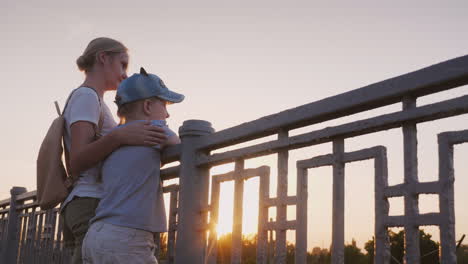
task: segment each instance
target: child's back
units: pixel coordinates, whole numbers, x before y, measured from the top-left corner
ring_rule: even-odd
[[[93,222],[101,220],[107,223],[154,232],[163,232],[167,231],[166,224],[166,215],[160,177],[160,152],[159,148],[155,148],[140,146],[126,146],[120,148],[112,153],[106,160],[103,165],[102,169],[104,196],[101,200],[96,211],[96,216],[90,221]],[[175,135],[172,131],[166,129],[168,136]]]

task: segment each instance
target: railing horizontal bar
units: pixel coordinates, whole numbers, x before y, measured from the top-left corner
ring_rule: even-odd
[[[345,116],[398,102],[408,95],[416,97],[446,90],[468,83],[468,56],[463,56],[406,74],[344,93],[291,109],[272,115],[266,116],[259,119],[217,132],[208,136],[201,137],[196,145],[196,149],[214,149],[278,133],[282,129],[293,129]]]
[[[348,163],[375,158],[377,155],[379,150],[384,147],[380,146],[375,146],[377,147],[373,147],[352,152],[344,153],[344,157],[342,162]],[[333,154],[325,154],[327,155],[322,155],[309,159],[305,160],[301,160],[297,162],[297,166],[304,169],[307,168],[315,168],[325,166],[331,166],[335,162],[335,158]]]
[[[297,196],[289,196],[284,200],[280,200],[277,198],[270,198],[265,201],[265,206],[270,207],[282,205],[296,205],[297,203]]]
[[[416,216],[416,222],[419,226],[436,225],[440,225],[440,223],[441,215],[438,213],[428,213],[424,214],[420,214]]]
[[[0,214],[8,213],[9,211],[9,207],[8,209],[4,209],[0,210]]]
[[[234,173],[232,172],[223,174],[215,175],[212,177],[215,182],[219,183],[227,181],[231,181],[234,180]]]
[[[413,185],[409,185],[412,186],[412,190],[411,190],[413,194],[439,194],[440,192],[441,187],[441,183],[437,181],[432,181],[434,182],[418,182],[420,183]]]
[[[440,132],[439,137],[445,137],[449,140],[450,144],[459,144],[464,143],[468,141],[468,130],[463,130],[459,131],[454,131],[441,133]]]
[[[270,171],[269,170],[268,166],[260,166],[262,167],[255,168],[251,168],[242,170],[240,174],[239,174],[243,180],[247,180],[254,177],[258,177],[266,174]],[[212,176],[215,181],[218,182],[231,181],[235,179],[236,175],[234,171],[233,171],[225,173],[214,175]]]
[[[440,225],[440,217],[441,217],[440,213],[428,213],[424,214],[419,214],[415,216],[414,217],[412,223],[413,225],[417,226],[436,225]],[[388,227],[402,227],[404,226],[406,221],[410,221],[408,220],[411,218],[401,215],[397,216],[387,216],[386,218],[385,225]]]
[[[299,168],[315,168],[324,166],[328,166],[332,165],[334,161],[334,157],[333,154],[325,154],[327,155],[322,155],[314,157],[310,159],[298,161],[297,164]]]
[[[181,144],[177,144],[177,145],[170,146],[165,148],[161,154],[161,161],[163,164],[172,162],[177,161],[179,160],[181,151]]]
[[[405,184],[400,184],[396,185],[390,186],[384,189],[384,196],[389,198],[394,197],[399,197],[404,196],[405,192],[405,188],[404,190]]]
[[[413,194],[438,194],[440,191],[440,184],[437,180],[432,182],[422,182],[415,184],[400,184],[387,187],[384,190],[384,196],[387,197],[397,197],[404,196],[406,192],[409,192]]]
[[[164,186],[163,188],[163,192],[166,193],[175,191],[179,191],[179,185],[177,184],[171,184],[173,185]]]
[[[6,198],[8,199],[1,200],[0,203],[0,207],[2,207],[6,206],[10,204],[10,198]]]
[[[160,172],[160,176],[163,181],[166,180],[174,179],[179,177],[180,166],[173,166],[175,167],[166,168],[161,170]]]
[[[34,202],[32,203],[25,204],[23,205],[19,205],[15,208],[17,208],[17,210],[22,210],[31,208],[35,207],[39,207],[39,203],[38,202]]]
[[[405,219],[404,216],[387,216],[384,222],[387,227],[403,227],[405,223]]]
[[[25,193],[18,195],[16,201],[19,202],[23,202],[27,200],[36,199],[37,191],[35,191],[37,190]]]
[[[297,225],[297,221],[295,220],[290,220],[292,221],[281,222],[283,223],[273,222],[269,222],[265,223],[265,229],[268,230],[295,230]]]
[[[263,167],[248,169],[244,169],[241,174],[242,178],[242,179],[247,180],[254,177],[260,177],[263,173],[263,175],[265,174],[266,166],[261,166]]]
[[[457,98],[423,106],[404,111],[400,111],[332,127],[328,127],[323,129],[291,137],[285,140],[275,140],[243,148],[209,156],[200,156],[197,161],[197,166],[212,165],[219,165],[231,162],[240,157],[247,159],[275,153],[282,149],[295,149],[318,144],[329,142],[338,137],[346,138],[399,127],[405,122],[413,122],[417,123],[435,120],[452,116],[468,113],[468,95]]]
[[[356,151],[344,153],[344,155],[343,162],[347,163],[361,161],[365,160],[374,159],[380,152],[384,147],[382,146],[375,146],[377,147],[373,147]]]

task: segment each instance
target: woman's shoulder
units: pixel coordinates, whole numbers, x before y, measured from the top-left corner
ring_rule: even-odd
[[[94,97],[97,99],[98,99],[98,96],[96,92],[93,88],[82,86],[77,88],[73,91],[71,92],[73,93],[72,96],[79,95],[86,95]]]
[[[96,102],[100,103],[100,100],[97,94],[92,88],[84,87],[79,87],[72,91],[69,101],[71,103],[83,101],[92,103]]]

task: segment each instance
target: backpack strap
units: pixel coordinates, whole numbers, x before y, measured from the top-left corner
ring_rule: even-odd
[[[70,163],[69,152],[67,148],[65,146],[65,142],[63,137],[63,141],[65,156],[65,160],[66,170],[69,177],[66,179],[65,184],[67,188],[71,188],[75,182],[79,179],[79,175],[71,175],[70,170]],[[85,87],[83,86],[83,88],[88,88],[94,91],[97,95],[100,107],[100,115],[97,128],[96,126],[95,129],[95,140],[99,139],[102,135],[102,130],[104,119],[104,113],[102,105],[101,100],[95,89],[90,87]],[[72,96],[78,89],[82,87],[78,87],[72,91],[66,101],[65,107],[64,107],[62,112],[60,114],[60,109],[57,102],[56,100],[55,103],[56,109],[59,114],[59,116],[63,116],[67,106]]]

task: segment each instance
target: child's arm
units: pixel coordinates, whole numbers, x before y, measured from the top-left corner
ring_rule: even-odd
[[[170,129],[171,128],[167,127],[168,126],[164,127],[165,132],[167,137],[167,139],[162,146],[163,147],[169,146],[171,145],[175,145],[181,143],[181,141],[177,134]]]
[[[182,143],[181,142],[180,138],[176,135],[171,135],[173,136],[169,136],[167,140],[163,146],[167,146],[174,145]]]

